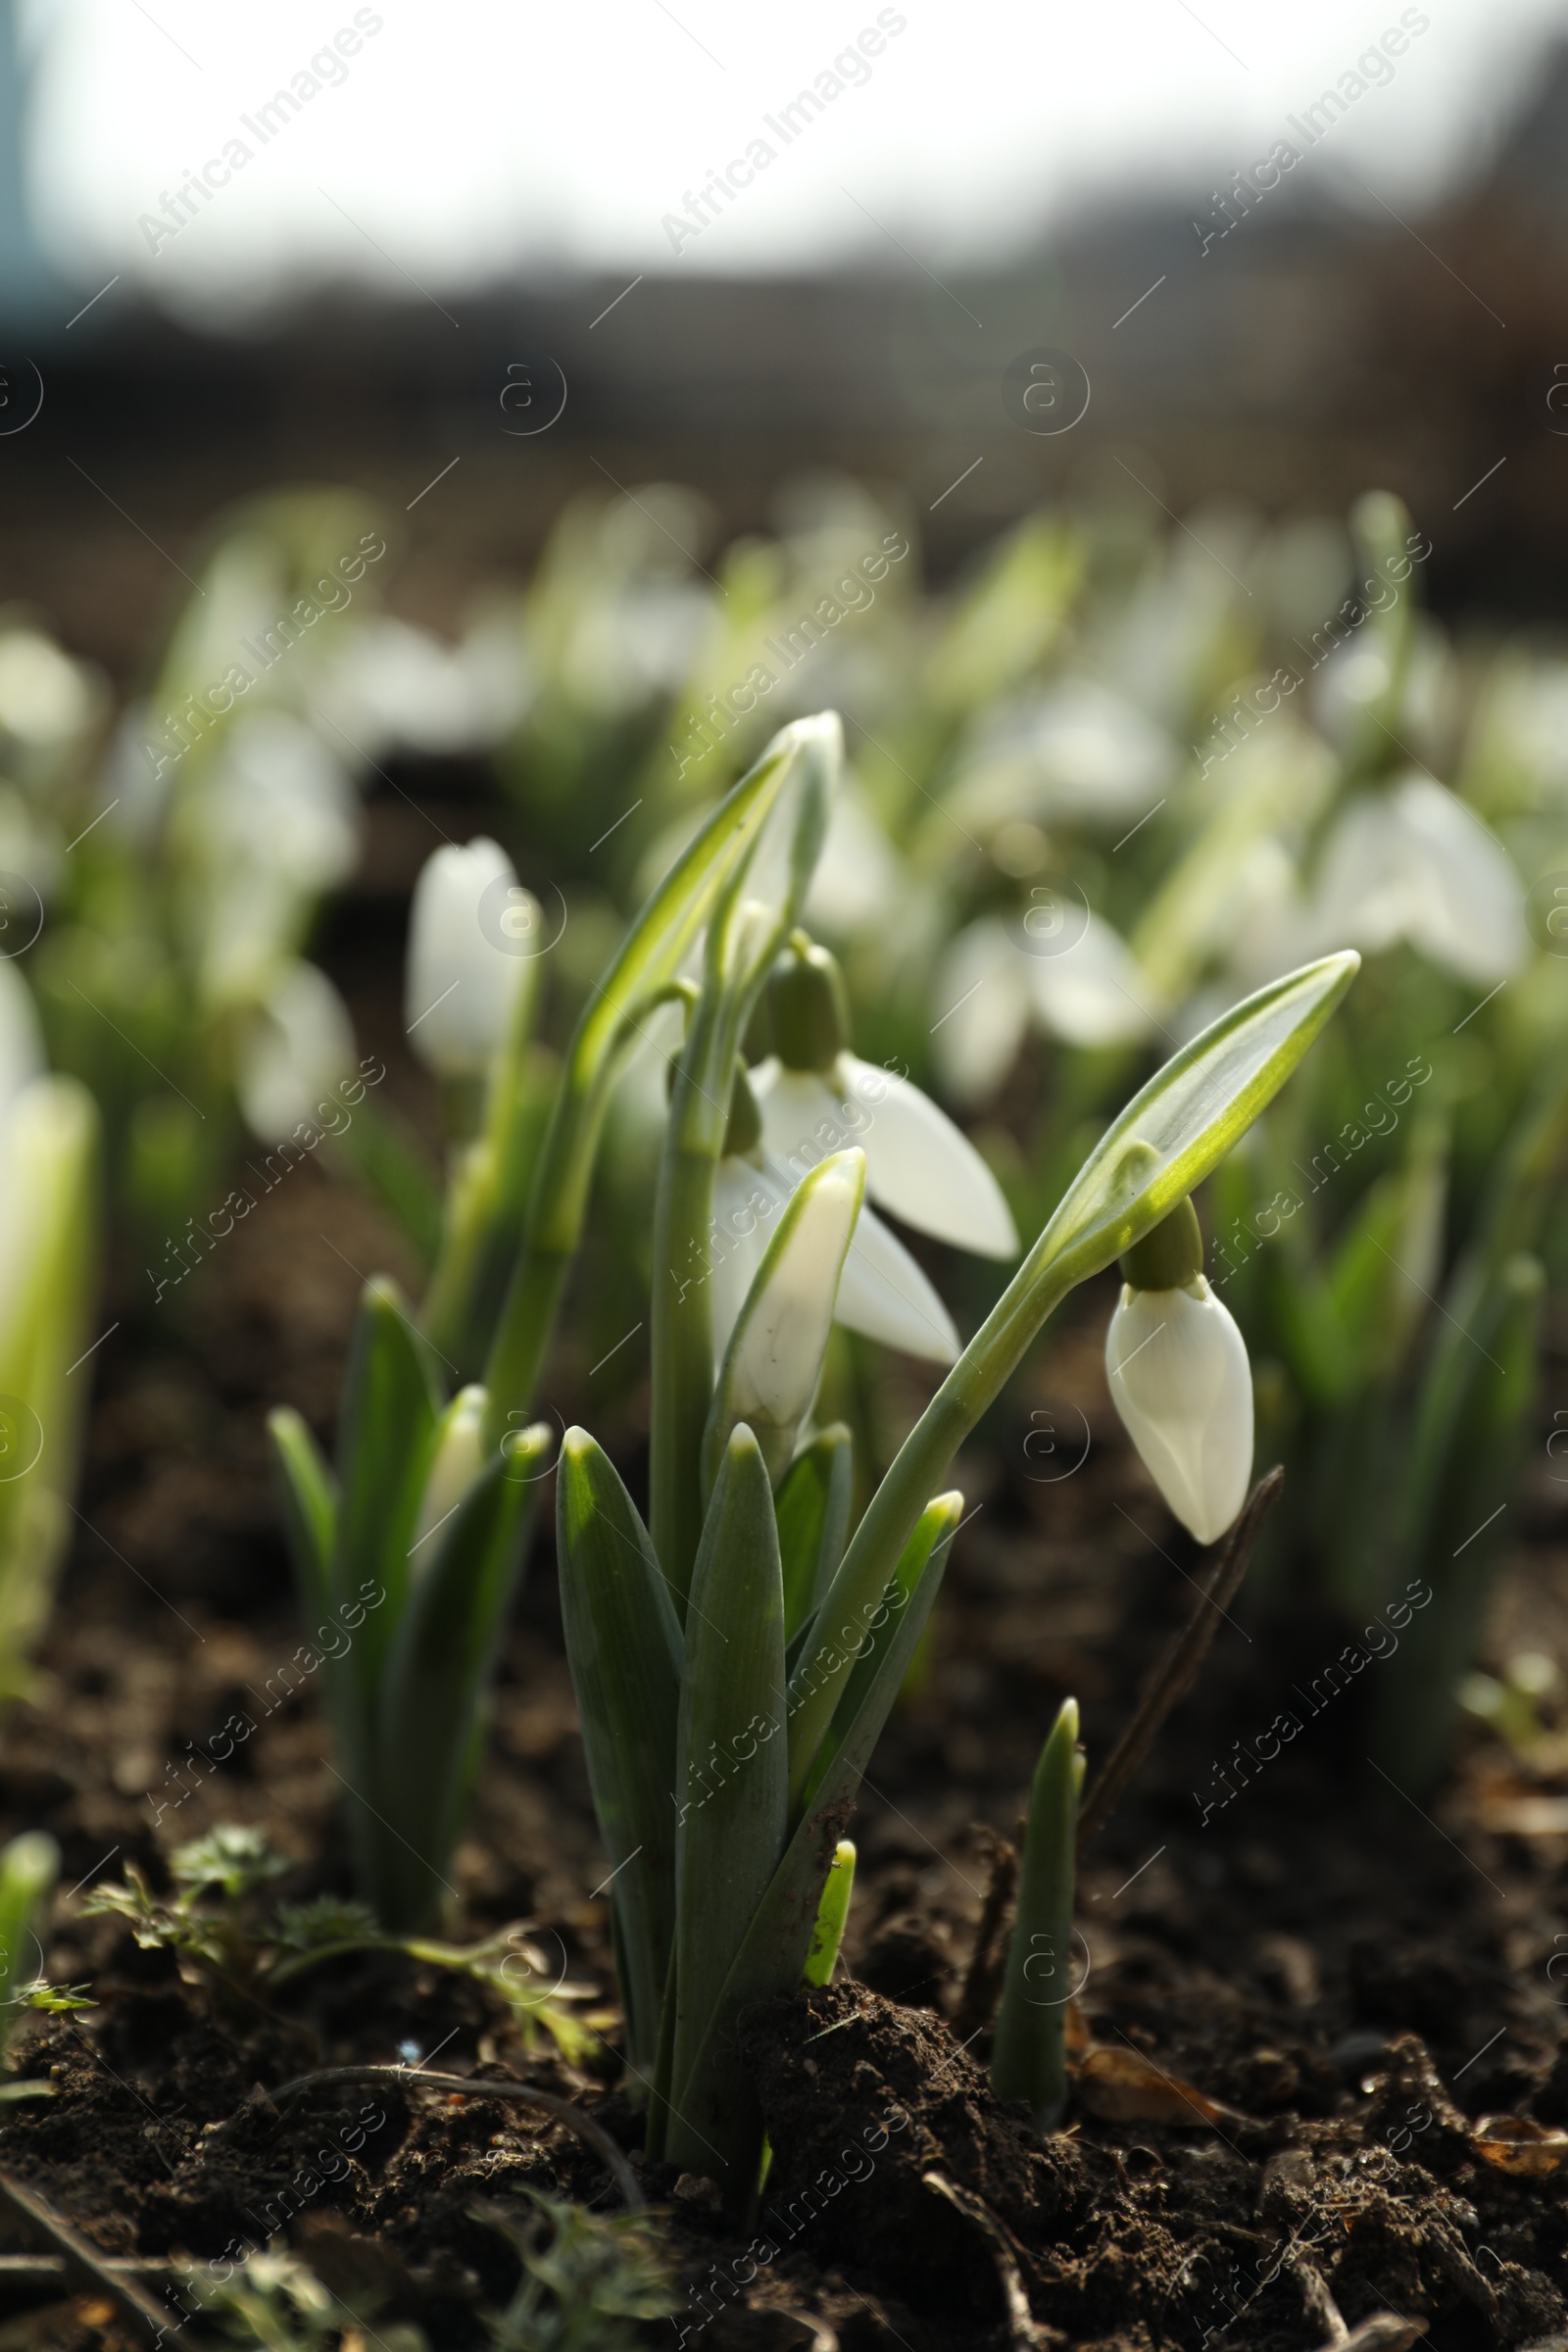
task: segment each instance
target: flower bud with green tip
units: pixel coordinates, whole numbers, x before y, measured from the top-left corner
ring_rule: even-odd
[[[864,1153],[854,1149],[834,1154],[805,1178],[788,1201],[737,1319],[718,1376],[703,1452],[704,1490],[710,1493],[731,1432],[742,1422],[751,1426],[775,1488],[792,1461],[798,1432],[814,1399],[834,1312],[840,1279],[861,1208],[865,1177]]]
[[[471,1384],[461,1390],[442,1415],[410,1554],[416,1573],[429,1554],[425,1548],[429,1538],[452,1518],[486,1463],[481,1433],[487,1397],[482,1384]]]
[[[916,1230],[981,1255],[1004,1259],[1016,1255],[1019,1245],[1011,1214],[995,1177],[957,1126],[909,1079],[862,1060],[850,1051],[847,998],[836,958],[798,929],[780,956],[769,982],[768,1008],[776,1052],[751,1074],[761,1112],[764,1147],[771,1158],[795,1167],[821,1149],[821,1128],[865,1150],[868,1199]]]
[[[1247,1495],[1253,1448],[1253,1407],[1250,1363],[1239,1327],[1202,1276],[1203,1244],[1192,1201],[1186,1199],[1121,1258],[1124,1287],[1107,1332],[1105,1360],[1111,1394],[1124,1426],[1173,1513],[1202,1544],[1216,1541],[1234,1521]]]

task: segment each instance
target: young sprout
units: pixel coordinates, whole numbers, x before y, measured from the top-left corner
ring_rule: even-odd
[[[847,1926],[853,1893],[858,1849],[853,1841],[844,1838],[836,1843],[804,1971],[804,1982],[811,1987],[831,1983]]]
[[[1078,1806],[1086,1761],[1077,1745],[1079,1711],[1075,1698],[1065,1699],[1042,1749],[1031,1791],[1019,1880],[1018,1901],[993,2047],[992,2082],[999,2099],[1027,2099],[1038,2131],[1048,2131],[1058,2119],[1066,2099],[1066,2021],[1072,1991],[1070,1961]]]
[[[1124,1286],[1107,1332],[1105,1358],[1111,1394],[1124,1425],[1171,1510],[1202,1544],[1215,1542],[1234,1521],[1246,1497],[1253,1449],[1253,1410],[1250,1372],[1245,1342],[1230,1311],[1212,1293],[1202,1273],[1203,1242],[1190,1199],[1184,1199],[1167,1217],[1121,1257]]]

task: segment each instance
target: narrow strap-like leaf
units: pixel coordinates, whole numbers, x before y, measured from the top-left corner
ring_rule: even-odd
[[[336,1605],[358,1596],[366,1582],[379,1585],[384,1594],[352,1652],[354,1684],[368,1705],[372,1704],[411,1577],[409,1553],[435,1438],[438,1402],[430,1378],[428,1347],[415,1330],[405,1301],[391,1281],[378,1276],[366,1284],[352,1341],[338,1445],[339,1510],[330,1575],[330,1598]]]
[[[553,1430],[538,1424],[509,1440],[469,1489],[442,1536],[428,1539],[440,1548],[412,1587],[386,1662],[377,1723],[375,1787],[364,1792],[387,1824],[376,1905],[384,1926],[397,1933],[419,1932],[438,1919],[467,1783],[478,1714],[493,1670]]]
[[[744,2170],[754,2135],[749,2110],[727,2111],[720,2100],[705,2096],[701,2123],[688,2116],[686,2076],[710,2028],[716,2000],[783,1851],[788,1807],[782,1581],[770,1485],[759,1444],[743,1423],[728,1442],[699,1544],[687,1613],[677,1749],[676,1935],[676,2008],[666,2148],[670,2161],[723,2177]]]
[[[610,1864],[629,2049],[633,2064],[645,2072],[655,2063],[666,1967],[674,1936],[675,1778],[682,1638],[672,1601],[640,1515],[609,1458],[585,1431],[573,1427],[564,1439],[557,1478],[557,1531],[564,1628],[597,1817]]]
[[[757,2000],[793,1990],[801,1982],[832,1862],[858,1786],[934,1603],[962,1506],[961,1494],[950,1493],[929,1503],[900,1559],[895,1585],[907,1598],[896,1609],[890,1592],[887,1627],[865,1628],[869,1645],[855,1668],[859,1679],[833,1721],[830,1758],[781,1860],[754,1908],[746,1933],[714,2004],[705,2041],[686,2071],[678,2093],[691,2145],[727,2151],[726,2187],[739,2198],[751,2190],[749,2168],[761,2142],[761,2122],[749,2080],[735,2058],[740,2012]]]
[[[847,1536],[853,1487],[853,1440],[845,1424],[837,1423],[820,1432],[790,1466],[775,1497],[784,1587],[786,1637],[792,1643],[836,1570]]]
[[[287,1543],[308,1613],[313,1620],[329,1606],[328,1579],[335,1539],[337,1505],[332,1474],[303,1417],[293,1407],[275,1407],[267,1420],[274,1450]]]

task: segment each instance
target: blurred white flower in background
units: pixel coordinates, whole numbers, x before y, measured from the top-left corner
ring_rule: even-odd
[[[481,752],[501,741],[526,709],[530,692],[521,638],[515,627],[492,618],[450,647],[428,632],[388,616],[372,616],[364,621],[347,641],[315,699],[323,723],[367,759],[400,749],[426,756]]]
[[[1375,953],[1404,941],[1453,975],[1479,984],[1501,982],[1521,967],[1528,950],[1524,885],[1500,842],[1456,796],[1429,777],[1412,773],[1391,787],[1355,795],[1333,821],[1319,863],[1317,878],[1295,937],[1281,938],[1279,969],[1328,948],[1352,947]]]
[[[542,945],[542,917],[538,904],[519,882],[509,858],[494,840],[481,836],[463,847],[450,844],[435,852],[422,867],[414,893],[405,972],[405,1020],[411,1043],[425,1064],[444,1078],[482,1076],[507,1035],[519,991],[530,975],[529,946]]]
[[[1063,1043],[1086,1049],[1143,1042],[1158,1024],[1162,1007],[1156,991],[1114,927],[1096,914],[1079,912],[1072,922],[1077,935],[1056,954],[1032,954],[1022,946],[1012,927],[995,915],[984,916],[956,935],[939,961],[932,992],[934,1055],[944,1084],[961,1102],[983,1102],[1004,1082],[1030,1024]]]
[[[317,966],[299,959],[287,966],[250,1016],[237,1057],[235,1084],[242,1116],[258,1142],[270,1147],[290,1137],[302,1122],[314,1119],[318,1107],[354,1067],[356,1043],[351,1015],[334,986]]]
[[[986,717],[964,759],[958,783],[945,798],[954,817],[967,829],[984,832],[1022,818],[1074,822],[1102,828],[1137,821],[1170,789],[1179,771],[1180,756],[1169,735],[1126,697],[1088,679],[1069,679],[1034,695],[1013,700]]]

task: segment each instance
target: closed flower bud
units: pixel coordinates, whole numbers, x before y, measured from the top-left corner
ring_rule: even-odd
[[[432,1539],[449,1524],[483,1466],[482,1427],[486,1400],[485,1388],[476,1384],[463,1388],[447,1408],[440,1425],[410,1555],[416,1575],[426,1573],[440,1546]]]
[[[862,1153],[854,1150],[833,1154],[801,1183],[789,1200],[743,1304],[721,1365],[704,1447],[705,1483],[711,1482],[732,1430],[743,1421],[753,1430],[774,1485],[790,1464],[799,1429],[814,1399],[841,1277],[861,1207],[865,1167]]]
[[[1111,1394],[1124,1425],[1171,1510],[1201,1544],[1213,1543],[1232,1525],[1246,1498],[1252,1460],[1253,1409],[1250,1365],[1244,1340],[1233,1317],[1199,1272],[1179,1289],[1138,1289],[1125,1283],[1106,1336],[1106,1365]]]
[[[406,1022],[412,1046],[430,1068],[444,1078],[482,1077],[506,1037],[518,990],[529,968],[528,943],[538,941],[541,925],[538,904],[518,882],[509,858],[494,841],[482,836],[464,847],[449,845],[435,852],[420,872],[414,895],[406,978]]]

